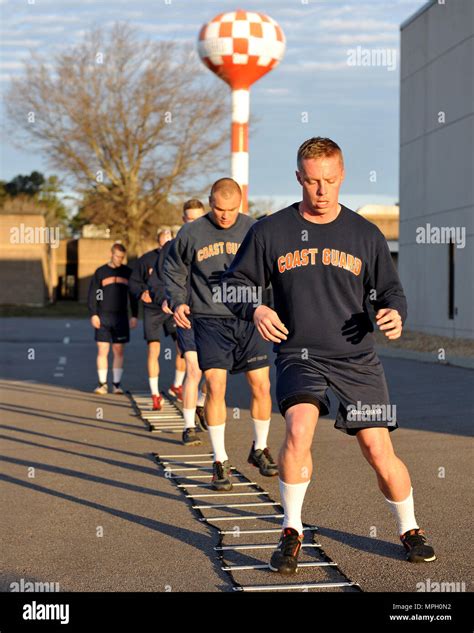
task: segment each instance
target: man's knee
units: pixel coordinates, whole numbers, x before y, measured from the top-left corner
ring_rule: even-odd
[[[296,452],[305,452],[311,448],[313,434],[311,430],[303,420],[294,420],[287,422],[285,445],[287,449]]]
[[[389,438],[382,437],[378,437],[361,442],[361,447],[364,455],[371,466],[379,472],[384,471],[389,465],[394,456],[394,451]]]
[[[187,380],[190,380],[194,382],[199,382],[202,376],[202,372],[199,366],[196,352],[186,352],[184,356],[186,367],[186,372]]]
[[[206,376],[206,382],[208,390],[208,397],[215,399],[222,399],[225,397],[226,385],[226,376],[221,374],[207,373]]]
[[[148,356],[151,357],[158,357],[160,353],[160,342],[156,341],[153,341],[148,343]]]
[[[262,399],[266,398],[270,396],[270,387],[271,389],[270,381],[267,377],[263,377],[257,381],[252,382],[250,386],[251,388],[252,396],[256,399]]]

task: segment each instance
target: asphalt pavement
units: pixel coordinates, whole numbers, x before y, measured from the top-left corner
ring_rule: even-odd
[[[153,461],[152,454],[201,454],[211,450],[206,435],[202,446],[184,449],[177,434],[150,434],[128,396],[96,396],[95,345],[87,320],[68,319],[8,318],[0,319],[1,371],[1,532],[3,544],[0,591],[10,591],[14,581],[58,583],[61,591],[232,591],[232,583],[214,549],[219,540],[215,530],[199,520],[182,493]],[[464,368],[382,357],[400,428],[391,434],[397,454],[406,462],[412,476],[417,520],[432,540],[439,560],[431,564],[412,565],[405,562],[394,520],[378,490],[373,472],[360,453],[356,440],[334,429],[334,404],[329,417],[319,420],[313,447],[315,474],[307,493],[303,521],[318,526],[317,540],[342,571],[365,591],[416,591],[431,583],[458,583],[461,589],[472,591],[472,468],[473,370]],[[278,478],[264,478],[246,461],[252,438],[249,417],[249,394],[244,376],[229,377],[227,440],[229,457],[238,470],[263,486],[273,500],[279,501]],[[127,348],[123,385],[134,392],[147,390],[146,349],[140,324]],[[284,423],[274,402],[269,446],[276,457],[283,437]],[[238,582],[258,583],[277,575],[265,570],[242,572]],[[160,388],[167,389],[173,376],[174,362],[162,356]],[[245,562],[267,562],[272,549],[245,554]],[[325,580],[328,570],[304,570],[299,580]],[[277,542],[277,534],[265,536],[265,543]],[[165,339],[163,347],[172,349],[171,339]],[[231,541],[247,543],[243,534]],[[278,527],[278,521],[269,520],[269,527]]]

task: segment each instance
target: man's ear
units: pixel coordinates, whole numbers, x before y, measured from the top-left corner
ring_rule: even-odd
[[[299,184],[302,186],[303,184],[301,176],[298,170],[295,171],[296,178]]]

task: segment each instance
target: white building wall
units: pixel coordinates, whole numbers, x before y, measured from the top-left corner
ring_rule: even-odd
[[[474,338],[474,87],[474,0],[432,0],[401,26],[401,105],[400,128],[400,206],[399,271],[408,301],[408,328],[438,335]],[[465,248],[455,248],[454,318],[450,320],[448,307],[449,275],[449,244],[417,243],[417,229],[429,224],[433,227],[457,227],[465,230]],[[439,122],[443,112],[446,122]]]

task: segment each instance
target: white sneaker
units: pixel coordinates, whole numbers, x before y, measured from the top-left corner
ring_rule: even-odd
[[[94,390],[94,393],[101,395],[107,394],[108,392],[108,387],[106,383],[98,385]]]

